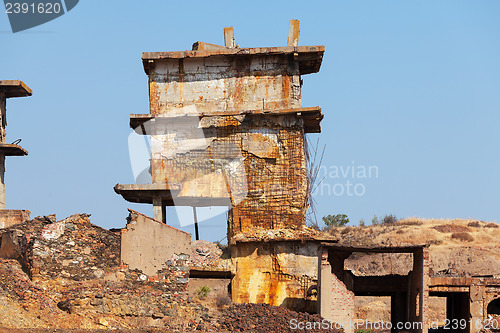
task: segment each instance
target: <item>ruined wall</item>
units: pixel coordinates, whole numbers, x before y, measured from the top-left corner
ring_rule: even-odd
[[[296,311],[316,311],[316,296],[307,296],[308,289],[317,284],[317,253],[318,243],[312,242],[289,241],[287,242],[268,242],[264,243],[248,242],[239,242],[231,247],[231,256],[235,266],[236,274],[232,281],[232,300],[239,303],[265,303],[278,306],[283,306]]]
[[[329,258],[328,250],[325,248],[321,248],[317,251],[318,257],[318,269],[319,273],[318,284],[318,312],[320,316],[333,322],[343,325],[346,333],[353,333],[354,331],[349,324],[354,322],[355,306],[355,297],[354,292],[348,289],[347,287],[333,271],[330,261],[336,258]],[[337,269],[338,274],[343,274],[343,265]],[[346,259],[343,257],[339,259],[342,262]]]
[[[6,228],[12,226],[16,224],[22,223],[29,220],[30,218],[30,213],[32,213],[28,210],[0,210],[0,229]],[[2,160],[3,156],[0,156],[0,169],[2,164],[1,158]]]
[[[255,228],[295,228],[303,226],[307,207],[307,176],[304,149],[304,138],[303,121],[294,116],[235,116],[201,118],[186,117],[171,120],[162,128],[157,127],[151,139],[153,183],[181,184],[179,197],[230,198],[233,209],[230,218],[230,235],[240,232],[250,232]],[[198,114],[202,112],[242,111],[301,107],[300,86],[297,64],[289,61],[289,56],[220,57],[193,59],[174,59],[158,61],[154,70],[150,71],[150,91],[151,115]]]
[[[172,272],[166,277],[173,280],[175,274],[175,281],[180,280],[186,282],[189,275],[189,268],[187,262],[189,258],[191,235],[183,231],[174,228],[150,218],[133,210],[129,210],[130,213],[127,222],[126,228],[122,229],[121,238],[121,261],[131,269],[138,269],[148,276],[153,276],[158,275],[158,271],[172,268]]]

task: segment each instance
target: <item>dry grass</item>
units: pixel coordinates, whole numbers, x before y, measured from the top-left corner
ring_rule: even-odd
[[[455,239],[461,241],[471,242],[474,241],[474,237],[470,233],[466,232],[456,232],[451,235],[451,239]]]

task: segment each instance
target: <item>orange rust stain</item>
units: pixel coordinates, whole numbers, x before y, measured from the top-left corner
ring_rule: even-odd
[[[159,107],[159,93],[157,90],[157,84],[154,80],[149,83],[150,95],[150,113],[156,116],[159,112],[160,114]]]
[[[292,77],[288,76],[282,76],[282,94],[281,98],[282,102],[282,106],[283,108],[287,108],[291,107],[291,98],[290,100],[291,94],[291,81]]]
[[[232,99],[233,97],[234,109],[238,110],[242,108],[243,103],[245,102],[244,95],[244,91],[245,87],[243,82],[244,78],[245,77],[236,77],[235,80],[234,89]]]

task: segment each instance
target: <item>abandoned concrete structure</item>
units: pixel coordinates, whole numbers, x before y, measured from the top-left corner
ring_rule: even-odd
[[[360,246],[356,247],[327,243],[323,243],[318,252],[318,313],[323,317],[334,322],[345,325],[345,332],[355,332],[348,324],[356,322],[354,297],[359,296],[391,296],[391,308],[390,308],[392,332],[422,332],[435,331],[448,320],[449,331],[472,333],[480,332],[486,328],[500,328],[498,321],[488,321],[489,315],[500,315],[500,280],[498,276],[465,277],[435,276],[429,272],[429,253],[428,246],[424,245],[377,247]],[[393,275],[359,276],[344,268],[344,261],[354,253],[410,253],[413,263],[408,275]],[[428,321],[429,297],[446,297],[446,318],[440,318],[440,323]]]
[[[467,278],[459,277],[431,277],[429,284],[429,292],[430,296],[446,297],[446,309],[447,319],[464,322],[468,325],[463,329],[459,328],[454,331],[459,332],[470,332],[474,333],[479,332],[489,324],[487,319],[489,315],[500,315],[500,277],[490,276],[485,277],[471,277]],[[498,329],[500,323],[495,322],[488,328]]]
[[[429,277],[429,257],[427,245],[392,247],[352,247],[337,245],[336,241],[305,227],[305,214],[308,208],[309,182],[307,170],[305,133],[320,133],[320,123],[323,117],[320,107],[303,107],[301,97],[302,75],[319,72],[324,51],[324,46],[298,46],[299,29],[298,21],[291,20],[287,47],[241,48],[235,46],[233,28],[224,28],[225,46],[196,42],[191,51],[142,53],[143,67],[149,79],[150,114],[130,114],[130,125],[138,134],[151,136],[151,150],[149,174],[150,182],[131,184],[117,184],[114,190],[129,202],[153,204],[153,219],[132,211],[134,218],[122,232],[122,261],[152,274],[173,255],[184,253],[189,236],[166,225],[166,206],[229,206],[228,235],[232,265],[229,272],[215,269],[209,272],[196,268],[196,275],[209,277],[230,276],[232,301],[243,303],[262,303],[285,306],[293,310],[315,312],[332,321],[344,323],[355,320],[354,296],[391,296],[391,316],[394,327],[399,323],[414,325],[411,332],[427,332],[429,328],[427,316],[429,294],[447,296],[449,306],[448,318],[484,318],[498,307],[498,286],[494,280],[485,278],[466,281],[466,286],[456,286],[463,280],[438,280]],[[405,253],[412,257],[412,267],[407,275],[357,276],[344,268],[344,261],[354,252],[373,253]],[[173,245],[172,239],[178,240],[179,244]],[[471,304],[465,306],[467,296]],[[346,332],[353,332],[347,325]]]
[[[151,136],[151,184],[116,185],[114,190],[128,201],[153,204],[153,219],[166,222],[165,206],[229,206],[228,235],[234,266],[232,285],[232,297],[235,302],[253,302],[283,305],[296,310],[306,310],[308,301],[306,293],[317,278],[316,266],[318,245],[321,239],[298,233],[305,230],[305,214],[308,208],[309,182],[306,168],[305,133],[320,133],[320,122],[323,117],[320,107],[303,107],[301,97],[302,75],[319,72],[325,46],[298,46],[299,21],[291,20],[287,47],[241,48],[235,46],[233,28],[224,28],[225,46],[196,42],[192,51],[143,53],[144,69],[149,78],[150,114],[131,114],[130,125],[137,133]],[[278,231],[287,231],[285,237]]]
[[[30,211],[26,210],[5,210],[5,156],[25,156],[29,153],[23,148],[17,144],[21,140],[18,140],[11,144],[5,143],[6,137],[7,116],[6,113],[6,100],[9,98],[31,96],[33,91],[23,82],[18,80],[0,80],[0,228],[5,228],[18,223],[21,223],[30,219]]]
[[[350,247],[334,244],[323,243],[318,253],[318,269],[319,273],[318,284],[318,313],[323,317],[334,322],[344,325],[346,333],[351,333],[355,331],[349,324],[356,322],[354,296],[391,296],[391,321],[394,328],[398,327],[398,323],[403,323],[402,330],[405,322],[411,325],[421,325],[421,327],[412,327],[409,332],[427,332],[427,313],[429,292],[428,288],[429,270],[429,259],[428,248],[424,246],[390,247]],[[344,268],[344,261],[355,252],[370,253],[411,253],[413,258],[413,266],[408,275],[368,276],[357,276]]]

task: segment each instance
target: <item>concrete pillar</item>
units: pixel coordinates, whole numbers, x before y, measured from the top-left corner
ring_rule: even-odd
[[[158,196],[153,197],[153,219],[162,222],[164,221],[163,206],[161,196],[157,195]]]
[[[480,332],[486,316],[485,304],[484,300],[485,296],[485,287],[480,285],[472,284],[470,287],[470,309],[471,323],[470,332],[473,333]]]
[[[428,303],[429,293],[428,289],[429,277],[429,259],[428,248],[424,248],[420,251],[413,252],[413,269],[412,276],[410,281],[411,285],[410,294],[410,308],[409,321],[414,323],[418,322],[422,324],[422,329],[414,329],[410,332],[421,333],[428,333]]]
[[[0,154],[0,209],[5,209],[5,183],[4,179],[5,171],[5,156],[4,154]]]
[[[5,137],[6,115],[6,98],[4,92],[0,92],[0,142],[5,142]],[[4,180],[5,168],[5,155],[0,153],[0,209],[5,209],[5,184]]]

